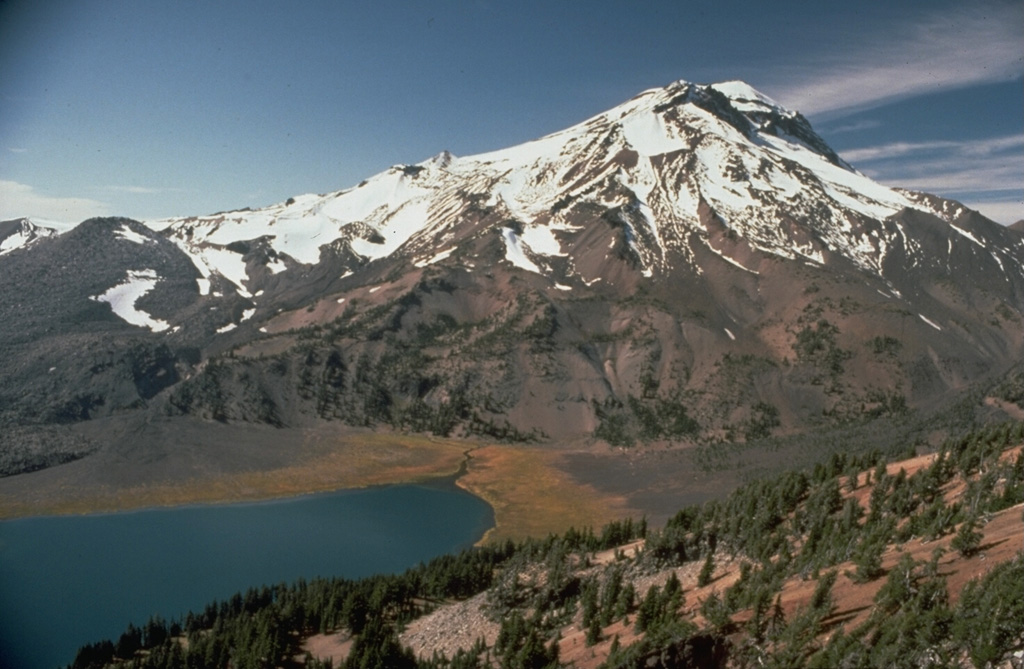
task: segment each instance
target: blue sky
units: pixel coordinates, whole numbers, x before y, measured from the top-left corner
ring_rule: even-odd
[[[702,82],[742,79],[791,109],[800,110],[844,158],[877,180],[953,197],[1006,224],[1024,217],[1024,2],[943,0],[834,3],[675,0],[666,2],[591,1],[308,2],[3,0],[0,4],[0,220],[25,215],[65,222],[106,214],[153,218],[268,205],[301,193],[337,191],[395,164],[419,162],[445,149],[462,156],[520,143],[569,126],[651,88],[679,79]]]

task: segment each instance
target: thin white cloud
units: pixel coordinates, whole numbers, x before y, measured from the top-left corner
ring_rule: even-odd
[[[964,141],[940,140],[924,142],[897,142],[842,151],[843,159],[852,164],[867,161],[896,158],[909,155],[941,151],[967,156],[987,158],[1004,151],[1011,151],[1015,149],[1024,149],[1024,134]],[[1022,157],[1018,152],[1017,157]]]
[[[106,190],[115,192],[131,194],[158,194],[170,192],[180,192],[181,189],[173,188],[165,188],[138,186],[128,185],[130,186],[110,186],[106,187]]]
[[[19,153],[17,154],[27,153],[28,149],[27,148],[15,147],[8,147],[8,151],[12,153]]]
[[[842,157],[872,178],[888,185],[928,192],[956,199],[1001,223],[1011,223],[1024,217],[1024,182],[1021,177],[1024,172],[1024,134],[969,141],[898,142],[843,151]]]
[[[923,94],[1018,78],[1024,74],[1020,27],[1024,22],[1024,2],[980,2],[926,16],[916,24],[892,28],[884,33],[865,38],[856,50],[820,57],[813,66],[790,69],[781,73],[785,80],[770,89],[774,97],[791,109],[797,109],[807,115],[863,110],[894,101]]]
[[[963,164],[963,162],[955,159],[924,161],[911,170],[904,169],[904,174],[913,171],[915,175],[903,177],[887,177],[880,174],[880,181],[894,182],[903,187],[939,194],[968,192],[975,193],[1014,191],[1022,188],[1018,161],[1002,161],[992,165]]]
[[[108,215],[110,211],[109,205],[103,202],[86,198],[49,196],[38,192],[32,186],[12,181],[0,180],[0,221],[22,217],[36,218],[65,223],[76,223],[94,216]]]
[[[957,143],[950,141],[933,141],[929,142],[897,142],[876,146],[841,151],[844,160],[854,165],[859,163],[883,159],[890,159],[926,151],[946,149],[947,150],[957,148]]]
[[[832,135],[861,131],[881,127],[881,121],[872,119],[867,119],[843,125],[833,128],[826,129],[827,134]]]

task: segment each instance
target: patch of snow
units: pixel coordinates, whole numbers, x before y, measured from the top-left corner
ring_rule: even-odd
[[[368,292],[371,294],[376,292],[381,289],[382,286],[376,286],[372,288],[370,288]]]
[[[216,330],[217,334],[222,334],[233,330],[237,328],[237,324],[233,323],[230,323]]]
[[[721,252],[709,244],[707,244],[708,248],[724,260],[733,265],[743,270],[755,275],[759,275],[758,271],[746,267],[737,261]]]
[[[937,324],[920,313],[919,316],[923,321],[937,330],[942,332],[942,328]]]
[[[792,250],[797,254],[804,258],[807,263],[808,264],[813,267],[820,267],[825,264],[824,255],[821,250],[814,249],[813,245],[809,244],[806,246],[794,246]]]
[[[448,258],[455,250],[455,247],[442,251],[427,260],[421,260],[414,262],[414,266],[420,268],[428,266]]]
[[[686,143],[681,139],[670,134],[661,115],[652,110],[647,112],[634,114],[623,120],[622,127],[626,142],[640,154],[644,156],[655,156],[687,148]]]
[[[516,267],[542,275],[540,268],[531,260],[526,256],[521,246],[519,237],[511,228],[503,227],[501,231],[504,244],[506,249],[505,258]]]
[[[980,241],[970,232],[954,225],[950,224],[950,228],[982,248],[985,248],[985,245]]]
[[[1005,273],[1006,271],[1002,261],[994,251],[989,251],[990,254],[999,266],[1001,271]]]
[[[555,288],[559,290],[567,291],[571,291],[573,289],[569,286],[557,283],[555,283]]]
[[[578,127],[573,127],[518,145],[494,151],[458,159],[461,164],[473,163],[493,166],[492,169],[523,165],[532,165],[542,158],[560,155],[568,137],[579,132]]]
[[[211,286],[210,280],[206,278],[197,278],[196,280],[200,294],[204,296],[209,294]]]
[[[400,204],[393,211],[389,206],[387,214],[381,214],[381,220],[374,225],[385,241],[380,244],[375,244],[359,238],[352,239],[350,243],[352,249],[360,255],[372,259],[386,257],[396,250],[418,231],[424,228],[429,218],[429,212],[430,200],[425,197]]]
[[[723,328],[725,332],[729,337],[731,340],[735,341],[736,339],[735,335],[727,328]]]
[[[79,225],[81,221],[77,221],[73,223],[32,216],[29,220],[30,224],[39,232],[44,236],[61,235],[73,229]]]
[[[21,230],[16,233],[9,236],[0,243],[0,255],[5,254],[22,247],[29,243],[32,238],[28,233],[23,230]]]
[[[665,246],[661,238],[659,229],[656,223],[654,214],[650,207],[644,202],[640,202],[639,207],[640,214],[646,223],[651,233],[654,237],[658,245],[661,256],[663,259],[666,251]]]
[[[40,221],[36,219],[31,220],[23,219],[16,233],[10,235],[0,243],[0,256],[39,240],[60,234],[67,230],[51,227],[46,227],[36,224]]]
[[[506,171],[492,187],[492,206],[497,205],[500,201],[516,218],[528,220],[533,217],[534,212],[530,207],[531,201],[524,196],[527,190],[527,185],[531,175],[524,169],[512,169]]]
[[[694,152],[698,162],[696,168],[702,195],[717,209],[733,216],[743,214],[746,210],[759,207],[759,202],[750,195],[748,182],[735,181],[726,169],[739,157],[732,154],[730,143],[714,136],[707,136]]]
[[[256,308],[251,308],[253,309],[248,309],[243,311],[242,315],[241,322],[243,322],[249,319],[256,313]]]
[[[745,82],[736,80],[717,83],[711,85],[710,88],[716,90],[724,95],[734,102],[741,100],[748,101],[756,101],[771,107],[781,108],[779,104],[772,99],[758,91]]]
[[[155,243],[153,241],[138,233],[133,231],[125,225],[121,225],[123,226],[113,232],[118,237],[137,244]]]
[[[284,262],[278,259],[271,262],[267,263],[266,267],[270,270],[272,274],[277,274],[282,272],[286,270],[287,266]]]
[[[763,133],[757,136],[758,144],[784,158],[793,161],[810,171],[818,180],[829,196],[842,206],[880,221],[906,207],[922,208],[894,189],[881,185],[860,173],[834,164],[822,155],[807,147],[798,139],[786,137],[783,132],[779,137]]]
[[[552,256],[564,256],[559,242],[555,236],[550,226],[545,226],[535,225],[526,228],[520,238],[532,252],[543,255]]]
[[[345,297],[340,297],[342,298],[338,298],[336,302],[339,304],[340,304],[344,303],[346,299]]]
[[[224,248],[207,247],[203,249],[202,256],[205,261],[222,276],[235,285],[237,293],[249,299],[251,295],[245,287],[243,282],[249,280],[242,255]]]
[[[151,291],[161,279],[154,270],[129,271],[127,277],[123,282],[112,287],[100,295],[91,297],[95,301],[108,303],[115,314],[123,320],[133,325],[149,328],[153,332],[162,332],[170,327],[169,323],[153,317],[147,313],[136,309],[135,305],[138,300]]]

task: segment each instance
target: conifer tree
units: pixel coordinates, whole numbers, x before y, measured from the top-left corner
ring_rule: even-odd
[[[679,608],[684,604],[684,597],[681,584],[674,570],[670,574],[663,591],[661,608],[663,613],[663,616],[670,619],[675,617],[678,613]]]
[[[600,619],[597,615],[591,616],[589,623],[586,626],[586,636],[585,641],[587,646],[592,646],[601,640],[601,628]]]
[[[828,615],[834,607],[834,599],[831,592],[839,574],[834,569],[827,572],[818,579],[817,585],[811,599],[810,605],[813,609],[821,611]]]
[[[643,632],[647,630],[656,623],[660,598],[660,588],[656,585],[652,585],[641,602],[637,613],[636,624],[636,630]]]
[[[882,556],[886,547],[885,535],[877,531],[864,534],[853,555],[853,561],[856,568],[852,574],[848,574],[856,583],[864,583],[875,579],[882,575]]]
[[[710,583],[711,583],[714,571],[714,558],[713,554],[709,552],[706,557],[698,576],[697,583],[698,587],[704,587]]]
[[[972,516],[962,523],[959,529],[950,544],[953,549],[958,551],[964,557],[970,557],[977,553],[983,537],[982,533],[977,530],[978,521],[976,516]]]

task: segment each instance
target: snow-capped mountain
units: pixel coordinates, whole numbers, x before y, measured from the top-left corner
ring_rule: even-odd
[[[880,186],[845,163],[803,119],[740,81],[706,85],[678,82],[643,94],[577,125],[519,146],[463,158],[444,153],[417,164],[396,166],[349,189],[323,195],[302,195],[263,209],[145,222],[97,218],[51,239],[27,221],[0,227],[6,322],[0,340],[8,353],[0,419],[23,443],[26,431],[58,430],[54,442],[79,444],[82,422],[142,415],[297,427],[323,421],[505,439],[596,439],[616,444],[684,439],[712,443],[932,410],[975,383],[993,383],[1020,366],[1024,350],[1024,236],[947,199]]]
[[[0,222],[0,256],[16,249],[25,247],[39,240],[54,236],[58,232],[52,228],[40,225],[26,218]]]
[[[569,262],[565,276],[552,274],[552,259],[564,257],[583,229],[573,216],[574,208],[587,205],[620,211],[630,250],[647,276],[685,266],[699,272],[692,247],[698,245],[742,266],[742,261],[714,246],[706,221],[711,216],[755,251],[820,264],[836,255],[881,278],[893,253],[913,263],[929,262],[898,221],[887,219],[908,208],[937,216],[968,241],[978,240],[961,219],[967,212],[963,206],[881,186],[844,163],[803,119],[740,81],[704,86],[679,81],[665,88],[646,91],[624,104],[563,131],[508,149],[461,158],[445,153],[419,164],[395,167],[349,189],[326,195],[305,195],[265,209],[154,222],[193,256],[204,275],[216,270],[246,294],[250,280],[241,254],[227,249],[232,243],[261,243],[266,249],[264,266],[273,274],[295,263],[316,264],[325,249],[351,258],[352,267],[399,253],[423,265],[443,260],[464,234],[457,223],[475,208],[500,209],[512,223],[502,231],[507,262],[560,281],[574,276],[587,284],[603,277]],[[994,245],[989,251],[993,261],[1019,277],[1021,249]]]

